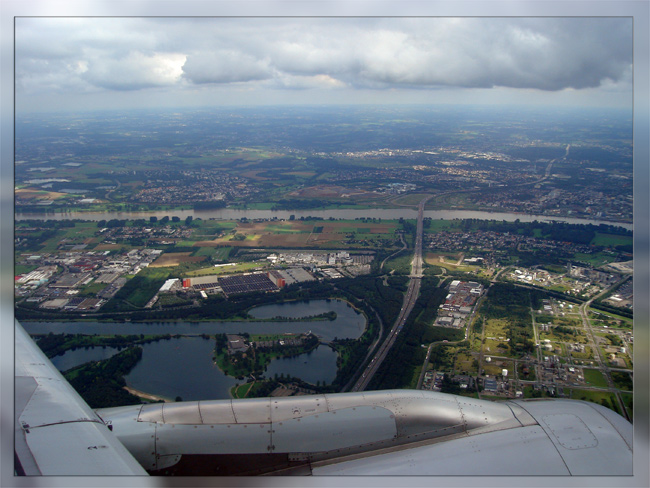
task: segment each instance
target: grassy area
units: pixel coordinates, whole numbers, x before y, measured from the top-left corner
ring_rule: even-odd
[[[576,314],[568,314],[568,313],[564,316],[556,316],[553,320],[554,324],[559,326],[566,327],[582,328],[583,324],[582,325],[582,320],[580,316]]]
[[[398,256],[394,258],[387,261],[384,266],[384,270],[387,272],[393,272],[396,274],[409,274],[411,271],[411,262],[413,259],[413,255],[410,253],[403,253]]]
[[[237,399],[245,398],[249,393],[252,387],[254,386],[255,382],[249,382],[251,383],[246,383],[242,385],[235,386],[231,388],[230,393],[232,398]]]
[[[74,228],[68,228],[65,233],[64,238],[75,242],[82,241],[86,239],[94,237],[98,232],[100,230],[95,222],[76,222]]]
[[[115,305],[120,301],[124,301],[135,307],[142,308],[155,294],[169,276],[169,269],[165,268],[155,268],[147,267],[141,271],[131,279],[119,290],[115,296],[105,307],[107,307],[112,304]]]
[[[547,392],[540,390],[535,390],[533,386],[525,386],[523,389],[523,397],[526,398],[545,398],[550,396]]]
[[[192,220],[193,233],[193,237],[202,236],[206,234],[211,234],[213,235],[219,232],[232,230],[237,227],[237,221],[232,221],[200,220],[202,221]]]
[[[223,261],[227,260],[232,249],[231,247],[222,247],[218,248],[214,248],[215,252],[213,256],[214,259],[222,260]]]
[[[108,285],[105,283],[99,283],[93,282],[85,287],[79,291],[79,295],[82,296],[96,297],[97,293],[102,290]]]
[[[44,253],[50,253],[55,252],[59,248],[60,242],[63,237],[67,232],[60,230],[55,233],[55,234],[51,239],[46,240],[43,247],[38,251]]]
[[[633,394],[631,393],[621,393],[621,398],[624,404],[629,417],[631,420],[633,417]]]
[[[631,374],[625,372],[613,371],[611,374],[613,380],[616,387],[621,390],[629,391],[629,392],[633,391],[633,382]]]
[[[455,373],[460,374],[467,374],[476,375],[478,372],[478,365],[475,359],[470,352],[465,351],[463,352],[459,352],[455,359],[455,364],[454,369]]]
[[[200,247],[200,248],[192,254],[195,256],[204,256],[211,257],[216,256],[219,250],[224,248],[210,247]],[[185,245],[185,243],[182,244]]]
[[[30,272],[38,268],[40,266],[34,265],[15,265],[14,269],[14,273],[16,276],[29,273]]]
[[[586,383],[592,386],[598,387],[607,388],[608,386],[607,382],[603,375],[599,370],[595,369],[584,368],[583,372]]]
[[[252,262],[245,262],[237,263],[232,266],[223,266],[204,268],[187,272],[186,275],[189,277],[205,276],[210,275],[231,274],[245,272],[260,268],[264,268],[269,266],[268,261],[254,261]]]
[[[165,307],[181,305],[190,304],[193,302],[185,298],[180,297],[173,293],[161,293],[156,304],[157,307],[159,305]]]
[[[499,376],[502,374],[502,368],[495,363],[491,362],[490,363],[484,362],[482,366],[483,370],[484,370],[484,374],[494,377]]]
[[[212,259],[216,261],[226,261],[228,258],[230,253],[233,248],[228,246],[222,247],[199,247],[191,256],[204,256]],[[191,244],[194,245],[194,243]]]
[[[484,334],[486,338],[493,337],[497,339],[500,337],[507,337],[507,321],[503,319],[489,319],[484,322]]]
[[[566,342],[587,344],[587,338],[582,329],[563,326],[549,328],[549,331],[542,331],[538,334],[541,340],[548,339],[554,342]]]
[[[592,326],[601,327],[605,325],[611,328],[620,328],[631,329],[633,326],[633,319],[600,310],[589,308],[589,318]]]
[[[433,198],[427,202],[426,209],[431,210],[442,209],[461,208],[470,210],[479,208],[470,199],[470,197],[462,193],[447,193]]]
[[[457,221],[451,220],[437,220],[433,219],[425,224],[424,233],[433,233],[444,230],[451,231],[460,230],[460,225]]]
[[[573,256],[572,261],[575,261],[584,263],[589,264],[595,267],[601,266],[615,261],[616,257],[608,253],[601,252],[601,253],[588,254],[582,253],[575,253]]]
[[[592,348],[590,346],[586,346],[584,352],[572,351],[570,352],[571,356],[575,359],[583,360],[587,360],[594,359],[593,354]]]
[[[565,293],[573,288],[572,284],[567,284],[557,283],[549,286],[545,286],[546,289],[557,292],[561,293]]]
[[[614,395],[608,392],[604,391],[577,389],[571,389],[568,393],[570,399],[584,400],[603,405],[615,411],[620,414],[621,413],[618,408],[618,403]]]
[[[633,241],[633,236],[625,236],[608,234],[604,233],[596,232],[596,236],[594,238],[591,242],[591,245],[601,246],[608,247],[612,247],[620,245],[632,245]]]
[[[452,369],[454,364],[455,355],[458,349],[457,347],[445,345],[446,344],[438,344],[432,348],[432,352],[430,362],[434,370],[441,371],[448,371]]]
[[[430,265],[438,266],[446,269],[451,272],[459,272],[475,274],[480,274],[482,269],[480,266],[471,265],[465,264],[461,261],[464,256],[460,253],[426,253],[425,258],[425,262]],[[460,261],[461,264],[456,264]]]
[[[561,275],[565,273],[566,271],[566,267],[558,265],[548,264],[544,264],[539,267],[550,272]],[[541,229],[535,229],[535,234],[540,234],[540,235],[536,235],[535,237],[541,237],[541,233]]]
[[[502,402],[508,399],[506,398],[495,395],[487,395],[483,393],[481,395],[481,399],[489,400],[490,401],[497,402],[501,401]]]

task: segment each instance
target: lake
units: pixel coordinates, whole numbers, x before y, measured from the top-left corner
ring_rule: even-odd
[[[61,371],[65,371],[72,368],[91,361],[98,361],[110,358],[112,356],[120,351],[119,349],[112,347],[90,347],[86,348],[78,348],[74,350],[68,350],[63,354],[50,359],[51,361],[56,368]]]
[[[252,334],[312,332],[327,341],[337,338],[357,338],[365,331],[366,317],[352,308],[347,302],[339,300],[310,300],[267,305],[252,309],[249,314],[260,319],[271,319],[278,316],[298,318],[334,311],[338,315],[334,321],[244,322],[141,323],[63,322],[26,322],[22,324],[27,332],[33,334],[40,333],[129,334],[184,334],[189,335],[248,332]],[[125,379],[129,387],[155,395],[171,399],[180,396],[185,401],[230,398],[229,391],[233,385],[244,382],[227,376],[213,364],[214,339],[188,336],[144,344],[142,358]],[[320,345],[314,351],[294,357],[272,360],[264,376],[271,378],[275,375],[296,376],[309,383],[330,383],[336,376],[336,352],[326,345]],[[118,352],[115,348],[96,347],[87,349],[80,348],[53,359],[54,365],[62,371],[86,362],[105,359]]]

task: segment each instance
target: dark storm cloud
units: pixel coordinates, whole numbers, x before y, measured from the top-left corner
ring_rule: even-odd
[[[26,91],[39,89],[80,90],[132,90],[150,87],[190,88],[195,85],[249,84],[251,89],[286,88],[424,88],[447,87],[485,88],[498,87],[536,89],[548,91],[599,87],[605,83],[629,84],[632,59],[632,23],[628,18],[447,18],[373,19],[369,18],[307,19],[230,18],[176,19],[55,19],[18,19],[16,35],[17,57],[17,85]]]

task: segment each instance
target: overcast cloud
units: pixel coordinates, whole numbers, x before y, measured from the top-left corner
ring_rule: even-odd
[[[328,18],[275,19],[265,18],[76,18],[17,18],[16,23],[16,90],[18,102],[34,97],[44,100],[49,96],[102,95],[138,91],[144,96],[148,90],[181,97],[194,93],[232,89],[288,100],[288,94],[277,95],[281,91],[339,93],[342,101],[358,91],[386,96],[387,91],[427,90],[433,93],[445,89],[487,89],[504,94],[503,89],[530,90],[547,93],[587,89],[591,97],[626,94],[631,102],[632,76],[632,21],[628,18]]]

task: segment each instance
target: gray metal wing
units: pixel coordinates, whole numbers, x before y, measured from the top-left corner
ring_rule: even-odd
[[[600,476],[632,476],[632,427],[630,423],[607,408],[592,403],[567,400],[547,400],[543,401],[520,401],[512,402],[525,410],[536,423],[515,428],[498,429],[487,432],[468,432],[465,436],[440,442],[381,453],[377,455],[354,459],[340,459],[332,463],[325,462],[312,466],[312,475],[408,475],[457,476],[466,475],[517,476]]]
[[[560,400],[494,402],[428,391],[390,390],[382,391],[243,400],[224,400],[160,404],[98,410],[98,414],[113,425],[115,434],[147,470],[160,474],[188,475],[210,469],[210,474],[235,474],[401,475],[632,475],[632,424],[603,406],[581,401]]]
[[[15,325],[15,389],[14,432],[15,472],[19,475],[148,475],[141,466],[116,438],[104,423],[60,374],[16,320]]]

